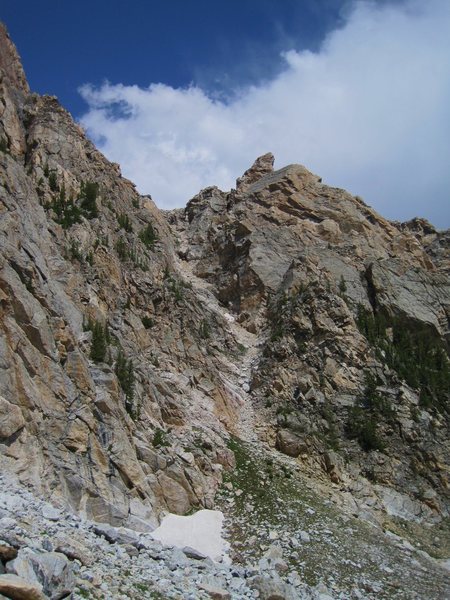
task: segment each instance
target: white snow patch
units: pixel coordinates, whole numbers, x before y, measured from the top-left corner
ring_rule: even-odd
[[[229,545],[224,539],[222,535],[222,529],[224,517],[222,511],[210,510],[201,510],[190,516],[181,516],[173,514],[169,514],[163,518],[160,526],[151,533],[153,538],[168,546],[174,546],[183,548],[187,546],[196,550],[202,554],[209,557],[216,562],[230,562],[227,553]]]

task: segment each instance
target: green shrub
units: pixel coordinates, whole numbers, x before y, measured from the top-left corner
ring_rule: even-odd
[[[374,413],[379,414],[389,419],[393,414],[393,409],[388,399],[377,391],[377,379],[371,372],[367,371],[365,374],[365,389],[362,397],[359,402],[366,408]]]
[[[386,327],[387,325],[386,320],[383,314],[379,312],[375,313],[375,314],[370,311],[365,309],[363,305],[359,304],[357,311],[356,323],[359,330],[367,339],[372,345],[376,345],[380,340],[384,340],[386,337]]]
[[[74,203],[73,198],[67,201],[64,183],[60,190],[59,196],[52,201],[50,207],[56,215],[55,220],[57,222],[65,229],[69,228],[73,225],[81,222],[81,209]]]
[[[98,214],[98,210],[96,201],[97,199],[99,187],[97,183],[93,182],[82,182],[78,199],[80,200],[80,207],[82,211],[84,216],[89,219],[97,218]]]
[[[8,153],[9,151],[8,143],[6,139],[7,138],[1,137],[0,140],[0,152],[4,153]]]
[[[360,445],[365,451],[378,450],[384,450],[384,445],[377,432],[377,423],[375,417],[360,407],[355,406],[349,412],[349,416],[346,427],[346,433],[350,439],[356,439]]]
[[[144,271],[148,271],[148,265],[146,260],[138,255],[138,253],[135,247],[133,246],[130,251],[129,253],[129,257],[131,261],[132,261],[134,265]]]
[[[135,247],[128,248],[128,244],[126,240],[121,236],[117,241],[115,247],[117,253],[121,261],[126,261],[130,260],[134,265],[135,267],[139,268],[144,271],[148,271],[148,264],[145,258],[140,257]]]
[[[360,305],[357,312],[356,322],[360,331],[374,348],[379,359],[389,367],[397,372],[398,376],[410,386],[419,391],[421,404],[427,408],[434,408],[441,411],[449,412],[448,398],[450,397],[450,363],[448,355],[441,341],[423,329],[415,329],[406,323],[397,318],[387,319],[381,312],[373,313]],[[390,326],[393,335],[387,336],[387,330]]]
[[[142,243],[147,247],[151,249],[155,246],[154,245],[158,238],[153,226],[149,223],[139,234],[139,237]]]
[[[393,414],[393,410],[387,398],[383,397],[377,390],[377,378],[368,370],[365,374],[365,388],[363,393],[359,398],[356,405],[349,412],[346,427],[346,433],[350,439],[356,439],[364,450],[368,451],[373,450],[383,450],[384,444],[378,434],[378,424],[383,418],[390,419]]]
[[[275,342],[279,340],[283,337],[284,333],[284,328],[282,323],[281,320],[277,322],[276,322],[273,327],[270,339],[271,342]]]
[[[200,338],[204,339],[208,339],[209,338],[211,333],[210,326],[207,320],[203,319],[200,323],[199,328],[199,332]]]
[[[51,191],[55,192],[59,191],[59,186],[58,186],[56,173],[52,170],[49,174],[48,179],[49,186]]]
[[[124,238],[120,237],[117,241],[115,247],[117,253],[120,259],[120,260],[124,261],[128,259],[129,255],[126,242],[125,242]]]
[[[72,239],[70,244],[68,253],[71,260],[77,260],[82,263],[83,257],[81,250],[81,245],[79,241],[77,240]]]
[[[167,439],[167,434],[163,429],[157,428],[154,433],[152,441],[153,446],[156,447],[162,447],[169,446],[170,444]]]
[[[146,329],[153,327],[154,323],[153,319],[151,317],[145,316],[141,318],[142,322],[142,323]]]
[[[184,286],[182,281],[176,280],[171,276],[169,274],[168,279],[168,283],[169,289],[172,293],[176,302],[178,302],[182,300],[184,296]]]
[[[117,219],[119,226],[127,232],[132,232],[133,230],[132,224],[130,220],[128,215],[124,213],[121,213],[117,215]]]

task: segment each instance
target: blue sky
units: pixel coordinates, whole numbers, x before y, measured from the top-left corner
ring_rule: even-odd
[[[32,90],[57,95],[107,156],[122,165],[122,171],[162,207],[181,206],[203,186],[216,184],[225,189],[263,152],[274,151],[277,168],[291,162],[300,162],[323,177],[325,182],[358,194],[387,218],[404,220],[420,214],[441,227],[450,227],[450,5],[447,0],[390,0],[371,2],[356,0],[187,0],[156,1],[80,0],[76,2],[57,0],[26,1],[2,0],[0,15],[18,47]]]
[[[32,89],[40,93],[53,93],[77,118],[87,107],[76,90],[84,83],[100,84],[106,79],[112,83],[146,86],[153,82],[161,82],[177,87],[194,83],[215,91],[225,91],[239,84],[256,83],[275,74],[281,67],[280,52],[291,49],[317,48],[328,31],[339,25],[348,4],[345,0],[210,0],[76,0],[2,0],[0,15],[19,49]]]

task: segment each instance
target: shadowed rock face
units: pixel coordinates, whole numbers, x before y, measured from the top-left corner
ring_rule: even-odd
[[[0,26],[0,138],[3,142],[0,162],[0,465],[45,495],[96,520],[143,529],[155,524],[163,510],[184,514],[194,506],[211,508],[224,470],[234,467],[234,455],[226,446],[230,431],[255,444],[265,443],[295,457],[310,474],[342,486],[362,508],[400,510],[414,519],[437,519],[446,514],[448,448],[448,392],[446,346],[450,311],[448,232],[439,232],[421,219],[403,225],[385,220],[357,197],[327,186],[300,164],[273,171],[273,154],[261,156],[228,193],[213,187],[202,190],[184,209],[163,213],[99,153],[54,97],[30,95],[18,56],[4,28]],[[423,367],[411,370],[408,355]]]

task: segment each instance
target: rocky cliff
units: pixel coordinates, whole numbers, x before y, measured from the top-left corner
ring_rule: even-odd
[[[15,49],[2,25],[0,34],[0,468],[53,503],[91,519],[145,531],[156,525],[162,512],[188,513],[193,507],[213,507],[224,476],[229,485],[242,444],[293,468],[299,477],[306,475],[338,505],[378,524],[400,520],[417,525],[440,526],[448,516],[450,370],[448,356],[450,312],[449,235],[421,219],[399,224],[385,220],[359,198],[327,185],[299,164],[274,171],[272,154],[261,156],[228,193],[213,187],[203,190],[183,208],[165,213],[121,175],[119,167],[104,158],[54,97],[31,94]]]
[[[333,481],[352,493],[354,499],[395,512],[408,513],[400,494],[407,494],[416,501],[406,503],[413,511],[411,518],[447,514],[449,449],[448,428],[449,363],[448,354],[450,303],[448,233],[436,231],[429,223],[419,219],[403,224],[387,222],[357,197],[323,184],[319,178],[297,164],[273,172],[273,156],[265,155],[237,181],[237,189],[227,194],[213,187],[203,191],[188,203],[187,208],[171,215],[182,242],[178,253],[191,265],[195,273],[213,286],[219,301],[233,312],[242,326],[263,340],[260,365],[253,373],[250,396],[261,421],[267,424],[263,436],[267,443],[317,469],[321,467]],[[364,482],[371,482],[371,491]]]
[[[0,139],[1,188],[0,265],[1,318],[0,435],[4,467],[17,473],[23,482],[30,482],[48,496],[66,503],[92,518],[139,527],[155,520],[161,509],[184,513],[194,505],[211,506],[222,469],[232,466],[233,456],[225,447],[226,425],[234,421],[235,403],[222,380],[227,372],[234,369],[232,352],[236,343],[224,320],[202,302],[176,265],[173,237],[164,218],[149,197],[141,197],[130,182],[121,177],[119,167],[108,162],[86,138],[82,130],[53,97],[41,97],[28,93],[14,48],[2,30],[2,49]],[[207,317],[214,326],[214,338],[198,326]]]

